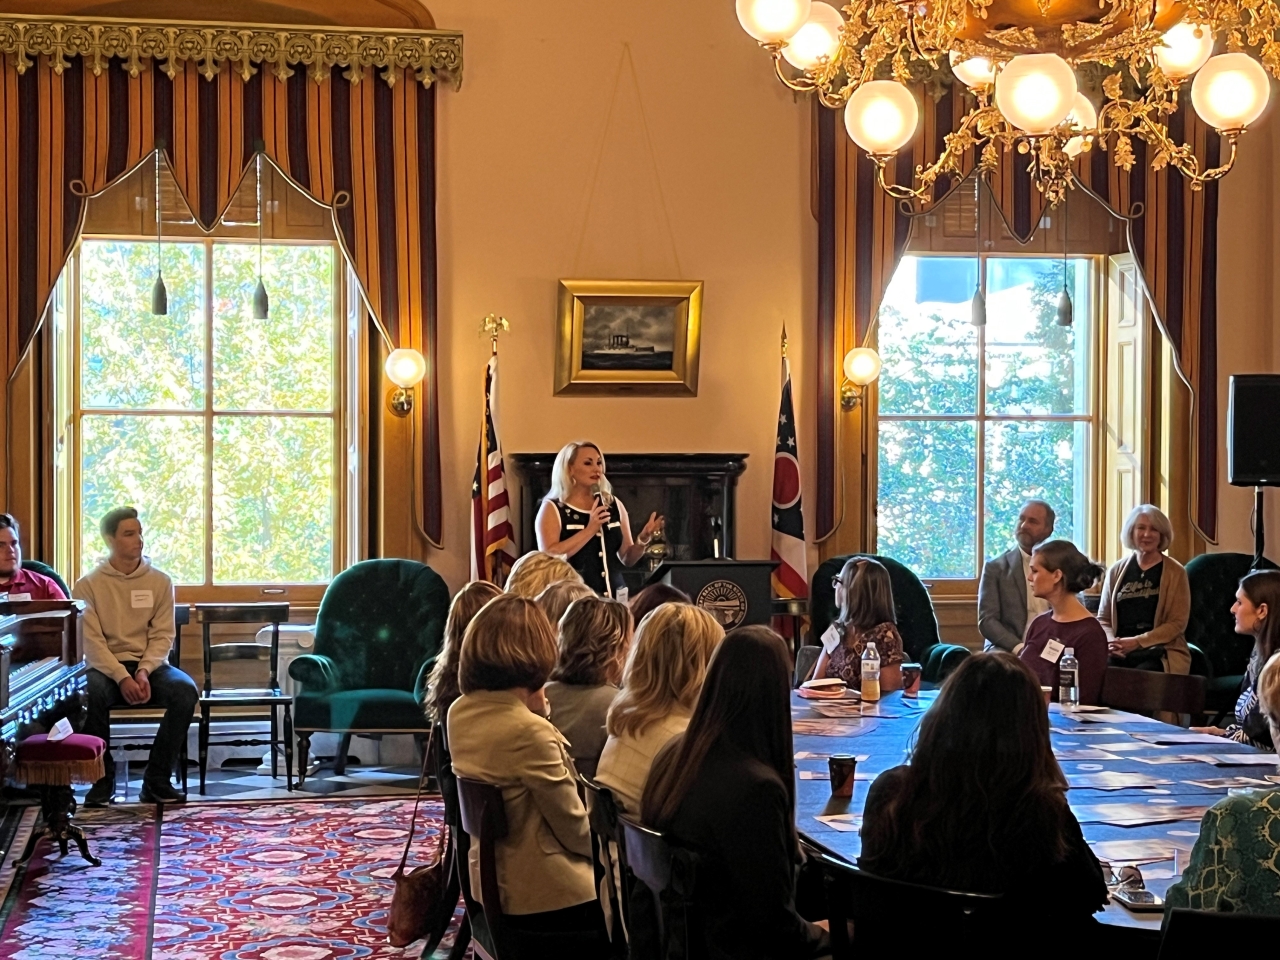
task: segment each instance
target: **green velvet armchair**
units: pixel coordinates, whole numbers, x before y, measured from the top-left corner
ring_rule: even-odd
[[[381,559],[359,562],[336,576],[325,592],[317,615],[314,652],[297,657],[289,664],[289,675],[299,686],[295,694],[294,725],[298,743],[298,781],[303,782],[313,733],[324,731],[342,734],[334,770],[342,774],[351,734],[426,733],[430,727],[422,706],[426,682],[440,648],[451,596],[443,579],[428,566],[411,560]]]
[[[856,555],[878,560],[888,571],[893,591],[897,625],[907,656],[922,665],[923,680],[930,682],[940,682],[970,654],[963,646],[941,643],[937,621],[928,592],[914,572],[899,562],[888,557],[869,555]],[[812,636],[820,637],[838,613],[832,581],[852,556],[830,558],[820,565],[812,580],[811,597]]]

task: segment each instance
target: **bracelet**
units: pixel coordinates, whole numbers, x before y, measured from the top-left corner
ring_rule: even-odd
[[[652,535],[646,540],[644,540],[637,538],[636,543],[642,547],[646,547],[652,543]]]

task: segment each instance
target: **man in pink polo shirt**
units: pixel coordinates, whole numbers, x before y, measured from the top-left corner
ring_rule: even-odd
[[[58,600],[67,598],[58,585],[52,578],[23,568],[18,523],[10,514],[0,513],[0,598],[14,601],[27,600]]]

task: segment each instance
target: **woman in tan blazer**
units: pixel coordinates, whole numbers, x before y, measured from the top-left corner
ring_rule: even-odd
[[[1172,525],[1166,515],[1153,505],[1143,504],[1131,511],[1121,531],[1122,544],[1133,552],[1112,566],[1105,574],[1097,617],[1108,635],[1110,652],[1116,665],[1181,674],[1190,673],[1190,655],[1184,633],[1189,619],[1191,600],[1189,582],[1184,566],[1165,554],[1173,539]]]
[[[448,725],[453,771],[459,776],[501,786],[509,834],[495,846],[501,908],[517,935],[536,938],[537,951],[573,956],[597,957],[609,946],[595,889],[591,837],[586,811],[578,793],[567,741],[548,720],[543,687],[557,659],[557,644],[548,620],[533,600],[508,594],[490,601],[474,618],[464,634],[459,673],[460,698],[449,708]],[[480,897],[478,844],[470,845],[469,866],[473,895]]]

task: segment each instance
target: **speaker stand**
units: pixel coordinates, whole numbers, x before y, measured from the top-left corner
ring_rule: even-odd
[[[1264,517],[1264,486],[1255,486],[1254,528],[1255,550],[1251,570],[1259,570],[1263,568],[1265,540]]]

